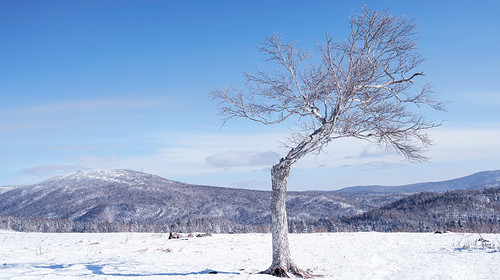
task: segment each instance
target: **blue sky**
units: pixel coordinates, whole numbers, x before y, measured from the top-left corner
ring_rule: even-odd
[[[484,170],[500,170],[500,91],[498,83],[500,32],[500,4],[495,1],[179,1],[12,1],[2,0],[0,8],[0,186],[35,183],[52,176],[84,169],[127,168],[189,183],[260,189],[270,189],[269,167],[286,151],[279,144],[290,132],[286,126],[266,127],[243,120],[234,121],[221,128],[216,106],[209,96],[212,89],[242,83],[242,71],[252,71],[255,65],[262,65],[262,57],[256,50],[257,43],[276,32],[282,32],[285,39],[315,50],[316,43],[322,43],[326,31],[336,40],[345,40],[348,30],[347,19],[353,13],[359,12],[363,6],[415,18],[419,24],[419,48],[426,60],[420,67],[426,74],[420,82],[433,84],[441,99],[450,101],[447,113],[431,113],[430,118],[447,120],[444,125],[429,132],[435,143],[429,150],[430,163],[407,163],[404,158],[370,143],[351,139],[331,143],[326,154],[304,158],[294,166],[289,183],[290,190],[331,190],[349,186],[374,184],[393,185],[449,179]]]

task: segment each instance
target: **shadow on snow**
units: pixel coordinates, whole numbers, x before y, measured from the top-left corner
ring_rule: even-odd
[[[114,276],[130,277],[153,276],[186,276],[190,275],[211,274],[230,274],[239,275],[239,272],[228,272],[218,271],[210,269],[206,269],[202,271],[198,272],[176,273],[107,273],[102,270],[108,265],[104,264],[86,264],[85,267],[95,275]],[[34,268],[57,269],[62,269],[67,268],[73,266],[73,264],[66,265],[64,264],[55,264],[51,265],[35,265]],[[5,263],[2,268],[6,268],[9,266]]]
[[[208,274],[240,274],[237,272],[225,272],[208,269],[199,272],[179,273],[150,273],[152,274],[146,273],[106,273],[101,270],[106,266],[104,265],[86,265],[86,268],[96,275],[117,276],[128,276],[132,277],[147,276],[185,276],[189,275]]]

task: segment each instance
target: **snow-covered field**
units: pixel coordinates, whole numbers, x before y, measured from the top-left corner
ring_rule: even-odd
[[[169,240],[168,234],[146,233],[75,234],[27,233],[0,231],[0,279],[210,279],[277,279],[270,276],[257,274],[271,263],[271,234],[216,234],[210,237]],[[316,234],[290,234],[291,251],[297,264],[304,269],[310,269],[316,274],[323,275],[322,279],[500,279],[500,253],[498,249],[457,249],[465,245],[477,245],[477,235],[449,233],[445,234],[393,233],[320,233]],[[486,235],[481,237],[498,243],[499,235]]]

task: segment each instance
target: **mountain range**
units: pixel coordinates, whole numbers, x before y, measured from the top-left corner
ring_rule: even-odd
[[[270,222],[269,204],[271,195],[269,191],[261,191],[194,185],[186,184],[166,179],[154,175],[128,170],[97,170],[95,171],[84,171],[55,177],[34,185],[15,188],[0,194],[0,213],[14,216],[35,217],[76,221],[92,221],[127,222],[134,221],[143,223],[170,222],[178,220],[204,218],[202,217],[221,218],[244,224],[265,224]],[[337,194],[332,192],[289,192],[288,197],[288,211],[290,218],[313,219],[326,218],[334,216],[358,214],[399,198],[400,195],[385,195],[361,196],[356,200],[352,199],[352,195]]]
[[[349,187],[334,192],[338,193],[382,193],[386,194],[395,193],[403,193],[410,194],[424,192],[431,192],[442,193],[451,191],[471,189],[495,188],[500,187],[500,170],[494,171],[486,171],[480,172],[467,176],[455,179],[438,182],[432,182],[420,183],[398,186],[363,186]]]
[[[271,196],[269,191],[262,191],[194,185],[173,181],[157,176],[141,172],[119,169],[121,170],[88,170],[55,177],[33,185],[17,187],[11,187],[0,193],[0,215],[85,222],[137,223],[146,224],[165,223],[169,224],[204,219],[208,219],[217,223],[234,223],[240,225],[268,225],[270,221],[269,205]],[[500,171],[485,171],[461,178],[447,181],[415,184],[396,187],[370,186],[366,187],[355,187],[334,191],[318,191],[288,192],[287,209],[289,219],[293,221],[325,221],[329,219],[344,219],[359,216],[403,200],[412,194],[423,192],[443,193],[466,189],[500,188]]]

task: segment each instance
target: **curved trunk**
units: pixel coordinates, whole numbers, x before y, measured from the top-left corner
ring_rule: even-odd
[[[271,171],[272,181],[272,197],[271,202],[272,230],[272,247],[273,255],[271,267],[261,273],[270,274],[276,276],[289,278],[291,273],[292,274],[303,277],[309,277],[308,273],[302,271],[296,267],[291,258],[288,239],[288,226],[286,208],[286,187],[291,165],[284,161],[281,162],[273,166]]]

